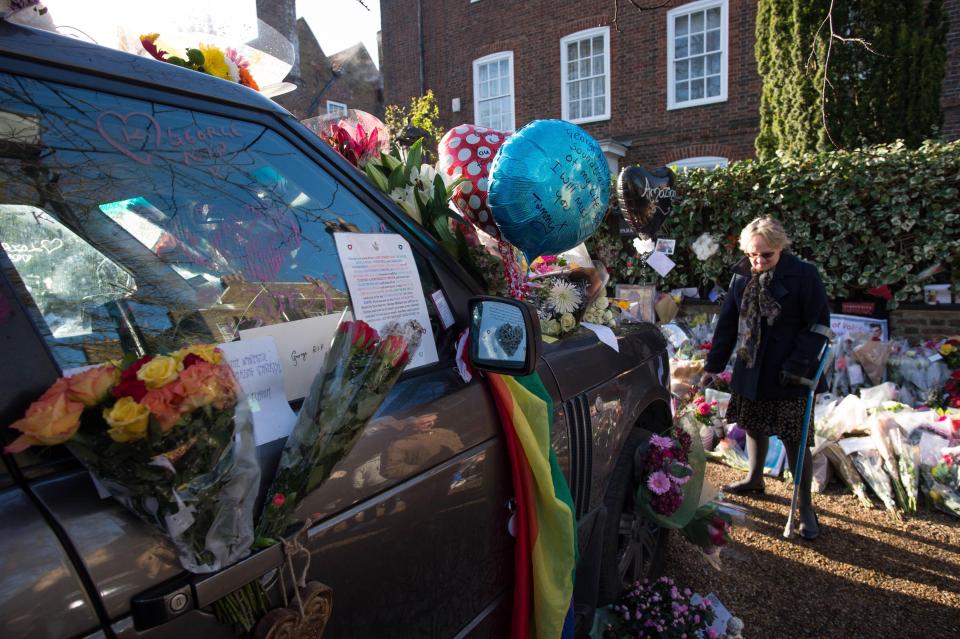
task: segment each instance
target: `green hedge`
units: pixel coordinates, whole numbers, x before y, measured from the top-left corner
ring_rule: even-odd
[[[639,261],[629,240],[621,240],[606,224],[588,243],[592,253],[611,268],[611,282],[632,283],[655,281],[661,289],[697,286],[704,293],[716,282],[725,288],[730,278],[729,269],[741,256],[737,243],[740,229],[753,218],[770,213],[783,222],[793,242],[793,252],[819,266],[831,299],[870,299],[865,290],[887,283],[894,294],[889,309],[904,301],[921,301],[923,284],[938,282],[960,283],[960,197],[960,141],[948,143],[926,142],[918,149],[909,149],[900,143],[870,147],[850,152],[840,151],[806,155],[795,158],[778,157],[764,161],[743,161],[712,171],[695,170],[679,174],[676,188],[679,198],[658,237],[677,239],[674,270],[664,279]],[[719,239],[720,251],[702,263],[689,246],[705,231]],[[920,281],[917,275],[940,262],[943,270]]]

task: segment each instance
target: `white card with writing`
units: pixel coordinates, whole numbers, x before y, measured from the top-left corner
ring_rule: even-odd
[[[404,322],[412,319],[419,322],[424,331],[419,348],[412,356],[407,368],[414,368],[435,362],[438,358],[425,299],[415,260],[409,243],[399,234],[334,233],[335,240],[348,287],[355,316],[379,330],[391,322]]]
[[[848,364],[847,370],[850,384],[853,385],[863,385],[865,382],[863,370],[858,364]]]
[[[284,392],[283,368],[273,338],[268,336],[241,340],[218,345],[247,398],[252,412],[255,442],[257,446],[289,435],[296,420],[296,416],[290,407]]]
[[[265,337],[272,337],[282,368],[284,394],[289,402],[305,397],[315,376],[320,370],[330,346],[336,330],[343,314],[334,313],[326,315],[239,331],[241,341]]]
[[[440,316],[442,322],[445,329],[450,327],[456,322],[442,289],[438,289],[431,294],[431,298]]]
[[[601,342],[605,344],[617,352],[619,352],[619,345],[615,334],[608,326],[585,322],[581,322],[580,325],[584,328],[589,330],[595,333]]]
[[[668,257],[665,253],[658,251],[653,251],[646,260],[647,265],[654,269],[660,276],[665,277],[675,266],[675,262]]]

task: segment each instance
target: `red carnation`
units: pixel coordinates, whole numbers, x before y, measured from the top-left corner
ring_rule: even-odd
[[[285,498],[284,494],[280,493],[276,493],[272,499],[272,503],[273,507],[277,508],[281,508],[285,503]]]

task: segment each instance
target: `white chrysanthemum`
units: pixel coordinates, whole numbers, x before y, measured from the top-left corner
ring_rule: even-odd
[[[651,253],[655,250],[655,243],[650,239],[642,239],[638,237],[633,240],[633,245],[638,253],[640,255]]]
[[[568,282],[561,280],[554,280],[548,296],[547,303],[549,307],[559,314],[572,313],[578,308],[581,303],[581,295],[574,285]]]
[[[710,233],[706,232],[698,237],[691,246],[699,261],[705,261],[714,255],[719,249],[719,245],[716,239]]]

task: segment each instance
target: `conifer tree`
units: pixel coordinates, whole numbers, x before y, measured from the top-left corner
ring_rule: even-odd
[[[941,90],[945,64],[946,21],[941,0],[759,0],[756,30],[756,56],[762,83],[759,132],[755,145],[760,158],[769,158],[779,150],[790,155],[838,147],[849,149],[903,138],[909,146],[918,146],[924,139],[937,137],[942,123]]]

